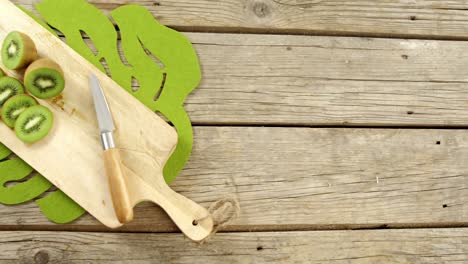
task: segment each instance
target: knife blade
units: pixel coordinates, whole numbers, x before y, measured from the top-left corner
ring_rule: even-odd
[[[116,215],[120,223],[124,224],[130,222],[133,218],[133,209],[131,205],[128,191],[122,162],[119,149],[116,146],[113,135],[115,127],[111,112],[103,90],[97,77],[92,72],[89,77],[89,83],[93,100],[100,132],[101,141],[104,152],[103,155],[106,172],[108,179],[113,204]]]

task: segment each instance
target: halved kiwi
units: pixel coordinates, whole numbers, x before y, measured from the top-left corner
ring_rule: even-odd
[[[24,92],[24,88],[21,82],[16,79],[12,77],[0,77],[0,106],[4,104],[8,99],[16,95],[25,93]]]
[[[53,61],[49,59],[41,59],[32,63],[27,69],[25,75],[25,86],[28,91],[33,95],[38,98],[43,99],[48,99],[54,97],[58,95],[64,90],[65,84],[64,75],[62,70],[58,64]]]
[[[16,121],[15,126],[15,132],[17,137],[22,141],[28,143],[34,143],[42,139],[47,136],[52,127],[53,123],[53,114],[49,109],[45,107],[40,105],[36,105],[29,108],[22,113],[21,114]]]
[[[16,121],[20,115],[22,113],[30,107],[38,104],[36,100],[32,97],[28,95],[24,94],[20,94],[13,97],[6,101],[1,110],[1,116],[4,123],[8,126],[12,128],[15,126]]]
[[[17,31],[13,31],[8,34],[3,42],[1,55],[3,64],[9,69],[15,70],[26,67],[28,65],[37,58],[37,51],[36,47],[34,43],[29,36]]]

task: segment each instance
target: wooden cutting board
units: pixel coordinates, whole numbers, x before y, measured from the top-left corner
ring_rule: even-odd
[[[0,42],[10,32],[16,30],[29,35],[35,43],[40,57],[47,57],[57,62],[65,72],[66,86],[61,100],[41,100],[40,104],[48,107],[53,112],[55,120],[53,128],[46,139],[31,145],[26,144],[17,139],[13,131],[0,122],[0,141],[106,226],[113,228],[120,227],[114,211],[104,167],[99,131],[87,77],[92,72],[98,77],[108,100],[116,125],[115,140],[121,151],[131,199],[134,205],[145,200],[153,201],[165,209],[182,231],[195,240],[201,240],[211,232],[212,222],[207,211],[193,202],[175,193],[168,188],[162,177],[162,169],[177,144],[177,135],[174,129],[113,81],[61,41],[7,0],[0,0]],[[8,75],[18,74],[2,67]],[[194,225],[193,220],[206,219]]]

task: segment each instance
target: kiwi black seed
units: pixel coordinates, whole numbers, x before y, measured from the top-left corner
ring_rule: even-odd
[[[17,137],[22,141],[28,143],[34,143],[42,139],[47,136],[53,125],[53,115],[51,111],[47,108],[41,105],[37,105],[29,108],[22,113],[21,114],[16,121],[15,126],[15,132]]]
[[[32,97],[28,95],[24,94],[20,94],[13,97],[6,101],[1,110],[1,116],[4,123],[8,126],[12,128],[15,126],[16,121],[20,115],[22,113],[30,107],[38,104],[36,100]]]
[[[41,59],[32,63],[27,69],[25,75],[25,86],[29,93],[38,98],[43,99],[47,99],[52,98],[60,94],[63,90],[65,86],[64,74],[62,70],[58,64],[53,61],[49,59]]]
[[[3,42],[1,54],[3,65],[9,69],[15,70],[19,69],[24,68],[32,62],[37,58],[37,50],[35,45],[31,38],[25,34],[17,31],[13,31],[8,34]]]
[[[25,92],[22,83],[16,79],[12,77],[8,77],[4,76],[5,77],[0,77],[0,106],[1,106],[10,98],[14,96],[19,94],[23,94]]]

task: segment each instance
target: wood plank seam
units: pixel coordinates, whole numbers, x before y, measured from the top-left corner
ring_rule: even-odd
[[[373,129],[331,129],[248,127],[195,127],[195,141],[193,157],[183,172],[173,185],[174,189],[207,206],[228,194],[235,194],[239,199],[242,210],[241,217],[223,230],[227,231],[250,230],[337,228],[341,229],[358,228],[406,228],[464,226],[468,223],[466,213],[468,190],[466,183],[466,173],[468,169],[466,162],[468,135],[465,130]],[[0,222],[3,228],[62,228],[69,230],[106,230],[88,215],[69,225],[55,226],[42,216],[34,204],[29,203],[12,207],[0,206]],[[175,227],[161,210],[150,204],[141,204],[135,211],[135,222],[120,230],[127,232],[154,232],[175,231]]]
[[[313,5],[297,3],[287,3],[275,0],[268,1],[249,1],[227,0],[220,1],[214,6],[208,1],[201,0],[188,2],[183,0],[177,1],[139,1],[138,3],[150,10],[160,22],[181,31],[202,32],[233,33],[242,32],[260,34],[284,34],[338,36],[371,37],[452,40],[468,40],[468,35],[465,29],[467,22],[466,18],[467,8],[466,3],[453,3],[441,0],[432,2],[428,4],[423,1],[405,2],[392,1],[388,2],[360,2],[343,0],[339,1],[321,1]],[[92,2],[106,14],[123,4],[118,1],[105,1],[101,0]],[[15,0],[14,2],[24,6],[31,11],[38,0]]]
[[[23,263],[77,263],[102,262],[109,263],[117,261],[121,263],[153,263],[157,260],[162,263],[200,264],[223,263],[241,264],[246,263],[346,263],[350,264],[365,263],[464,263],[468,262],[467,229],[420,229],[422,230],[344,231],[312,232],[261,232],[219,234],[209,243],[195,246],[177,234],[149,234],[89,233],[75,232],[71,233],[57,232],[0,232],[0,260],[7,263],[15,263],[19,261]]]

